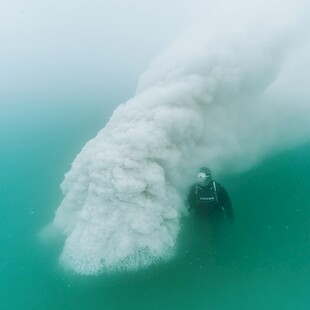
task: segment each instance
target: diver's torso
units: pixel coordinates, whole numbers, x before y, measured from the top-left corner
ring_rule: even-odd
[[[197,215],[202,216],[208,216],[208,217],[212,216],[221,215],[222,213],[222,209],[219,204],[218,199],[218,194],[216,191],[215,184],[212,182],[211,184],[204,188],[204,187],[197,185],[195,189],[196,193],[196,205],[195,207]]]

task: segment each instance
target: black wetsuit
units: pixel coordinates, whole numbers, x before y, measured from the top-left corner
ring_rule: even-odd
[[[233,211],[231,202],[228,194],[224,187],[217,183],[218,182],[211,181],[206,187],[196,184],[191,187],[188,197],[188,203],[190,210],[193,210],[199,217],[208,218],[223,217],[224,214],[228,219],[233,219]]]

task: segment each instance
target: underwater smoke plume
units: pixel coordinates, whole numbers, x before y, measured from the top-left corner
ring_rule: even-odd
[[[199,22],[176,40],[152,62],[148,70],[142,74],[135,96],[117,108],[106,125],[95,138],[89,141],[75,159],[61,186],[65,198],[57,210],[52,226],[64,235],[65,241],[60,259],[63,265],[78,273],[92,275],[111,270],[134,270],[173,257],[180,227],[180,219],[186,212],[183,200],[187,187],[193,181],[190,177],[199,165],[206,164],[217,173],[224,171],[238,171],[248,169],[270,153],[294,146],[309,139],[310,127],[310,116],[309,91],[306,84],[309,79],[309,43],[299,9],[291,10],[289,6],[278,10],[270,4],[269,10],[261,5],[255,10],[243,7],[244,14],[220,6],[208,22]]]

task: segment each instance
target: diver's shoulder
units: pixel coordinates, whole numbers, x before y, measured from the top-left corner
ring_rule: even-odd
[[[214,183],[217,190],[221,190],[226,191],[225,187],[221,185],[221,184],[216,181],[213,181],[213,183]]]
[[[197,188],[197,184],[192,184],[190,187],[190,191],[193,191]]]

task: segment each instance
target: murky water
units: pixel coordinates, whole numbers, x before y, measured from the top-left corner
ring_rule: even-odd
[[[105,119],[90,120],[96,113],[85,116],[84,111],[74,117],[57,117],[56,111],[50,116],[43,114],[43,121],[40,117],[20,116],[19,120],[2,122],[0,135],[2,140],[0,160],[1,172],[0,176],[1,234],[0,250],[1,256],[0,267],[1,271],[0,298],[1,309],[310,309],[310,189],[310,144],[272,156],[253,169],[242,174],[225,176],[217,180],[229,190],[236,216],[233,225],[225,224],[219,227],[189,218],[184,220],[179,238],[178,253],[172,261],[130,274],[112,274],[95,277],[82,277],[68,274],[57,265],[61,244],[42,244],[38,236],[40,229],[51,220],[62,197],[58,187],[73,158],[87,139],[94,135]]]

